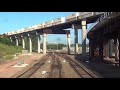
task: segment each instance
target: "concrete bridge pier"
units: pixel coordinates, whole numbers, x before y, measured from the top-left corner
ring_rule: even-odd
[[[114,39],[115,49],[115,61],[119,61],[119,51],[118,46],[119,48],[119,43],[118,39]]]
[[[86,20],[82,20],[81,22],[82,28],[82,56],[85,56],[86,52],[86,37],[87,32],[86,28],[87,30],[86,24]]]
[[[103,42],[102,39],[99,45],[99,56],[100,58],[99,57],[100,61],[103,61]]]
[[[24,50],[25,48],[25,43],[24,36],[21,35],[22,41],[22,46]]]
[[[43,33],[43,54],[46,54],[46,33]]]
[[[16,46],[20,46],[18,44],[18,39],[15,35],[16,42]]]
[[[90,39],[89,42],[89,59],[91,62],[94,57],[94,44],[93,40]]]
[[[113,50],[112,49],[112,40],[109,40],[109,57],[112,57]]]
[[[32,40],[30,34],[28,34],[29,42],[29,51],[31,54],[32,50]]]
[[[78,29],[75,29],[75,34],[74,32],[75,36],[75,44],[74,42],[75,46],[75,50],[74,50],[76,55],[77,53],[78,55]]]
[[[75,55],[78,54],[78,30],[80,27],[80,25],[72,24],[72,28],[74,29],[74,46],[75,48],[74,49]]]
[[[68,44],[68,54],[70,54],[70,46],[71,48],[70,43],[70,34],[67,34]]]
[[[10,36],[11,43],[13,41],[11,37]]]
[[[118,49],[119,51],[119,67],[120,65],[120,36],[118,37],[119,45]],[[120,34],[119,33],[119,35],[120,35]]]
[[[36,33],[37,37],[38,45],[38,53],[40,53],[40,34],[38,33]]]

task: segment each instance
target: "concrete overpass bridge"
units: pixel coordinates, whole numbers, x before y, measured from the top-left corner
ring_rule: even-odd
[[[120,12],[106,12],[102,15],[101,15],[91,28],[87,35],[87,36],[89,40],[89,57],[90,55],[89,59],[91,60],[95,60],[95,58],[99,58],[97,60],[103,61],[104,58],[109,58],[113,57],[115,58],[115,62],[116,60],[119,64],[120,67],[120,53],[119,55],[120,49],[120,30],[119,32],[120,26]],[[114,52],[114,56],[113,54]]]
[[[70,31],[68,30],[64,30],[70,28],[74,29],[75,32],[74,35],[75,53],[76,54],[78,54],[78,29],[82,29],[82,54],[85,55],[86,51],[86,40],[87,28],[87,24],[92,23],[93,23],[105,12],[77,12],[77,13],[69,15],[65,17],[58,18],[53,20],[48,21],[38,25],[32,26],[18,30],[19,31],[14,31],[6,33],[8,36],[9,38],[10,36],[11,41],[15,40],[16,42],[17,47],[19,42],[18,39],[18,38],[22,39],[22,47],[25,48],[25,43],[24,38],[26,35],[29,39],[29,51],[32,52],[32,43],[31,36],[36,35],[38,38],[38,53],[40,53],[40,35],[43,35],[43,52],[45,55],[46,51],[46,35],[49,34],[67,34],[68,42],[68,52],[70,55]]]

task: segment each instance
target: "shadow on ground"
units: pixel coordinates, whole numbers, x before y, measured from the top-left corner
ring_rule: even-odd
[[[120,67],[118,66],[118,62],[115,61],[114,58],[111,58],[107,59],[109,58],[104,58],[104,60],[102,61],[98,59],[100,58],[96,58],[92,61],[89,61],[89,57],[88,53],[85,54],[87,55],[83,57],[81,54],[76,55],[75,58],[75,59],[84,65],[95,73],[98,74],[104,78],[120,78]],[[70,55],[73,56],[75,55]]]

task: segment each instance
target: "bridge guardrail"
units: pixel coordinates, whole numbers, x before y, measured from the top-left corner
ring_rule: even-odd
[[[94,13],[93,12],[87,13],[89,12],[85,13],[84,12],[84,16],[89,17],[88,16],[89,16],[89,14],[94,15],[94,14],[95,13],[95,15],[99,14],[102,14],[100,18],[98,18],[96,22],[93,24],[92,25],[89,30],[93,28],[94,26],[105,18],[109,16],[112,12],[94,12]],[[19,32],[23,33],[22,32],[32,31],[34,29],[38,29],[38,24],[37,26],[35,25],[36,26],[31,26],[31,28],[27,27],[29,28],[25,28],[25,30]],[[8,33],[8,35],[17,34],[18,34],[18,32],[16,33]],[[78,14],[77,16],[78,13],[75,14],[72,14],[72,16],[76,15],[77,18]],[[45,26],[44,25],[44,22],[43,24],[40,25]],[[49,25],[49,23],[46,24],[48,24],[47,28]],[[66,17],[66,21],[67,23],[67,19]],[[39,27],[42,28],[41,26]],[[81,17],[80,15],[79,17]],[[68,16],[67,15],[67,17],[68,17]],[[48,22],[49,22],[49,21],[48,20]],[[50,24],[50,26],[51,26],[51,25]],[[92,13],[92,14],[91,14],[91,13]],[[86,15],[87,15],[87,16],[86,16]]]
[[[106,18],[112,14],[114,13],[112,12],[105,12],[92,24],[88,30],[88,32],[96,25],[102,21],[102,20]]]

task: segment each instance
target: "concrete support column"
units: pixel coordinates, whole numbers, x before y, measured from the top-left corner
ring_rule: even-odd
[[[68,44],[68,54],[70,54],[70,46],[71,48],[70,43],[70,34],[67,34]]]
[[[75,31],[75,41],[74,39],[75,43],[74,41],[75,46],[75,50],[74,50],[76,55],[77,53],[78,55],[78,30],[77,29],[73,31]]]
[[[108,42],[104,44],[103,47],[103,54],[105,58],[109,58],[109,43]]]
[[[86,21],[84,19],[82,22],[81,20],[82,28],[82,55],[84,56],[86,53],[86,36],[87,32],[86,27]]]
[[[92,44],[92,40],[89,39],[89,59],[90,61],[93,57],[93,53],[92,55],[93,51]]]
[[[32,51],[32,43],[31,36],[29,36],[29,48],[30,54]]]
[[[118,50],[119,48],[119,68],[120,66],[120,37],[118,37],[119,45]]]
[[[37,35],[38,41],[38,53],[40,53],[40,35],[39,34]]]
[[[16,40],[16,46],[20,46],[18,44],[18,38],[16,37],[15,36]]]
[[[13,41],[11,37],[10,36],[11,43]]]
[[[94,57],[94,47],[95,49],[94,41],[90,39],[89,40],[89,60],[92,61]]]
[[[112,46],[112,40],[109,40],[109,57],[112,57],[112,51],[113,53]]]
[[[78,29],[80,29],[80,25],[78,25],[72,24],[72,28],[74,29],[74,45],[75,49],[74,47],[75,55],[78,54]]]
[[[100,61],[103,61],[103,42],[101,40],[99,47],[99,53]]]
[[[46,54],[46,33],[43,33],[43,54]]]
[[[92,56],[92,44],[90,38],[89,40],[89,60],[91,60]]]
[[[25,41],[23,36],[22,38],[22,46],[24,50],[25,48]]]
[[[115,61],[119,61],[119,51],[118,46],[119,48],[119,43],[118,39],[115,39]]]

